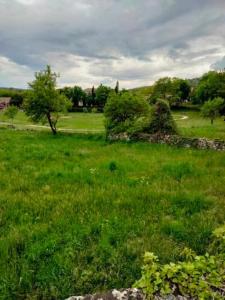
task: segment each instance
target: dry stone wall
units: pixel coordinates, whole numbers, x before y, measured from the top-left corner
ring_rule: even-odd
[[[148,134],[142,133],[135,136],[130,136],[126,133],[121,133],[119,134],[115,134],[108,137],[110,141],[145,141],[151,143],[155,143],[173,145],[179,147],[189,148],[204,149],[210,149],[220,151],[225,151],[225,141],[214,139],[216,140],[211,140],[204,138],[193,138],[185,137],[177,135],[166,135],[152,134]]]

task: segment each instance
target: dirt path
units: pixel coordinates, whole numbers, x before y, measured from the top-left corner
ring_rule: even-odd
[[[58,131],[63,132],[80,133],[99,133],[104,132],[104,129],[81,129],[63,128],[58,128]],[[12,125],[19,129],[31,129],[29,128],[39,129],[37,128],[49,130],[50,129],[49,126],[44,125],[26,124],[28,125],[20,124],[16,124],[16,123]],[[189,118],[188,116],[184,115],[180,115],[179,118],[175,118],[174,117],[175,121],[185,120]],[[1,122],[0,120],[0,125],[7,126],[11,126],[12,124],[8,122]]]
[[[181,120],[185,120],[189,118],[189,117],[185,115],[181,115],[179,119],[175,118],[173,118],[177,121]]]
[[[99,133],[104,132],[104,130],[92,129],[80,129],[62,128],[58,128],[58,131],[62,132],[81,133]],[[39,129],[37,128],[49,130],[51,128],[48,126],[42,125],[26,124],[28,125],[20,124],[15,124],[17,123],[13,124],[14,127],[20,129],[31,129],[29,128]],[[0,122],[0,125],[7,126],[11,126],[12,124],[8,122]]]

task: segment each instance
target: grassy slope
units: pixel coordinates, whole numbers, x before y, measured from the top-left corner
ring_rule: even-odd
[[[222,118],[216,120],[214,126],[211,125],[209,120],[201,117],[199,112],[193,111],[177,111],[173,113],[174,117],[179,127],[180,133],[186,136],[207,137],[212,139],[217,138],[225,140],[225,123]],[[79,131],[104,131],[104,118],[102,114],[88,113],[70,113],[58,122],[58,128],[71,129]],[[32,124],[22,112],[19,112],[14,122],[18,127],[20,127],[28,124]],[[0,122],[7,120],[1,111],[0,114]],[[188,116],[188,119],[182,121],[181,119],[183,115]]]
[[[199,253],[204,252],[212,230],[225,220],[224,170],[225,166],[225,153],[172,148],[165,145],[151,145],[143,143],[129,144],[122,143],[108,144],[99,136],[59,135],[55,137],[45,132],[31,132],[13,131],[0,129],[0,291],[1,299],[20,299],[40,297],[62,299],[71,294],[77,294],[118,287],[129,287],[140,275],[141,257],[146,250],[155,252],[164,262],[179,259],[183,246],[190,246]],[[116,162],[117,170],[112,172],[109,167],[111,161]]]

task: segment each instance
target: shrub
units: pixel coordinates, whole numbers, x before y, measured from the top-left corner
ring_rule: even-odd
[[[92,113],[97,113],[98,111],[99,110],[95,107],[94,106],[91,110]]]
[[[211,251],[215,250],[214,254],[210,255],[207,253],[203,256],[197,256],[192,250],[186,251],[186,261],[161,265],[159,262],[158,257],[151,253],[147,252],[144,257],[144,265],[142,269],[142,276],[140,280],[135,283],[135,287],[143,289],[144,292],[150,299],[157,295],[164,296],[172,294],[183,296],[193,299],[224,299],[225,267],[225,249],[224,245],[225,235],[225,227],[220,228],[213,232],[213,240],[211,248]]]
[[[16,106],[12,105],[10,105],[5,111],[4,113],[7,118],[11,120],[11,124],[13,124],[13,121],[18,112],[18,108]]]
[[[104,111],[105,117],[106,119],[105,124],[107,135],[113,133],[119,133],[126,132],[130,134],[135,134],[135,133],[143,131],[147,126],[149,122],[150,111],[150,107],[147,101],[129,92],[118,93],[120,94],[111,93],[106,104]]]
[[[115,161],[111,161],[109,164],[109,169],[112,173],[113,172],[117,170],[117,165]]]
[[[150,123],[147,129],[148,133],[155,134],[155,133],[166,134],[176,134],[177,130],[176,125],[171,113],[170,108],[167,102],[163,100],[158,100],[152,108],[151,114]]]

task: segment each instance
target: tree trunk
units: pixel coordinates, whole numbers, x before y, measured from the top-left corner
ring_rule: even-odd
[[[53,123],[51,119],[51,116],[49,112],[47,115],[47,117],[48,121],[53,134],[56,135],[57,132],[56,127]]]

